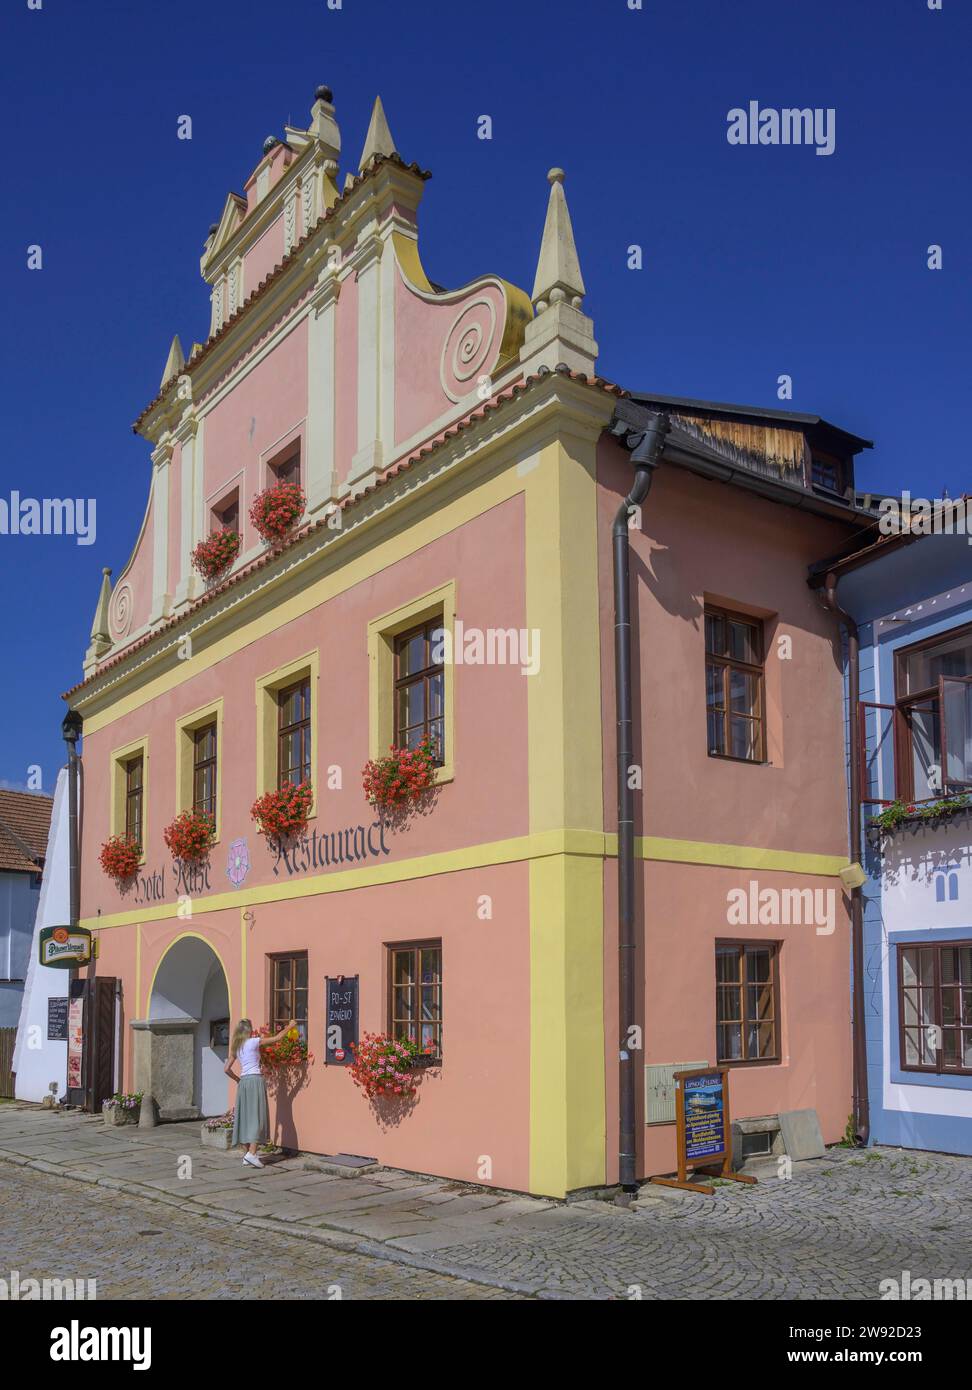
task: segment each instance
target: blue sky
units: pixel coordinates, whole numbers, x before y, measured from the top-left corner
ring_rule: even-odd
[[[147,497],[150,446],[131,435],[130,422],[155,394],[173,332],[187,346],[208,332],[208,295],[197,268],[207,229],[259,159],[264,136],[306,121],[317,83],[333,87],[346,167],[355,170],[374,95],[380,91],[400,153],[433,171],[422,206],[421,253],[431,278],[451,288],[490,270],[531,289],[552,164],[567,169],[566,187],[605,375],[633,389],[775,406],[778,376],[793,376],[792,409],[818,413],[876,442],[858,469],[861,486],[926,495],[970,490],[966,437],[970,312],[967,72],[972,16],[964,0],[837,0],[648,0],[636,11],[624,0],[512,0],[344,0],[336,11],[324,0],[84,0],[5,1],[0,22],[5,214],[0,224],[4,430],[0,495],[96,498],[97,543],[83,548],[67,537],[0,537],[0,573],[8,616],[0,737],[0,783],[21,784],[34,763],[50,788],[62,758],[60,693],[78,680],[103,565],[120,572],[135,540]],[[727,112],[755,100],[763,107],[834,108],[837,149],[826,158],[805,147],[732,147],[727,141]],[[27,271],[27,246],[43,246],[43,270]],[[180,115],[193,116],[192,142],[175,138]],[[928,245],[943,246],[943,270],[927,269]],[[627,269],[629,245],[643,247],[643,270]],[[477,139],[477,118],[491,115],[493,139]]]

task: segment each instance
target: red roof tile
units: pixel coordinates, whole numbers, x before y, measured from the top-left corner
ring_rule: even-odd
[[[42,869],[46,850],[53,804],[53,798],[44,795],[10,790],[0,790],[0,870],[38,873]]]

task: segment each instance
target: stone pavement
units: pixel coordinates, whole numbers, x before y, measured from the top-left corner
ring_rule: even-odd
[[[0,1105],[0,1179],[41,1172],[64,1188],[68,1179],[89,1184],[91,1201],[114,1196],[113,1207],[136,1198],[132,1228],[164,1233],[162,1254],[195,1223],[201,1240],[226,1244],[216,1231],[224,1222],[241,1242],[271,1240],[294,1253],[283,1258],[330,1268],[337,1259],[398,1266],[407,1283],[433,1275],[479,1287],[479,1293],[435,1291],[370,1295],[414,1298],[488,1296],[490,1289],[549,1298],[877,1299],[884,1277],[972,1278],[972,1159],[886,1149],[861,1152],[832,1148],[825,1158],[794,1165],[791,1179],[780,1180],[775,1158],[748,1167],[761,1178],[759,1185],[719,1184],[712,1198],[648,1186],[630,1211],[594,1199],[564,1205],[386,1169],[352,1179],[308,1170],[309,1155],[277,1160],[260,1172],[243,1167],[239,1156],[201,1148],[198,1124],[163,1125],[153,1130],[106,1127],[99,1118],[17,1105]],[[0,1267],[17,1268],[18,1238],[30,1244],[30,1217],[0,1203]],[[68,1230],[84,1203],[74,1202],[60,1219]],[[131,1298],[142,1275],[134,1248]],[[152,1277],[169,1277],[152,1255]]]

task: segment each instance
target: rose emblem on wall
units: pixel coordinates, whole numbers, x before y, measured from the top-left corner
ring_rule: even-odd
[[[229,847],[226,874],[232,884],[237,888],[243,882],[250,868],[250,861],[246,839],[240,838],[231,843]]]

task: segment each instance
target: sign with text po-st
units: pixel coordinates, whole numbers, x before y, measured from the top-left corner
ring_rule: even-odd
[[[79,927],[55,926],[42,929],[39,935],[39,963],[43,966],[72,969],[90,962],[92,936],[89,930]]]
[[[353,1060],[351,1045],[358,1042],[358,994],[359,976],[332,976],[326,979],[325,1006],[326,1025],[325,1044],[325,1065],[349,1065]]]

